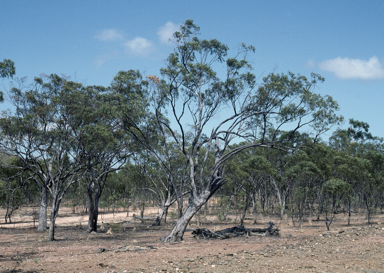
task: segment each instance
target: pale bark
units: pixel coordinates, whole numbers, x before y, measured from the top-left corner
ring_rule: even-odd
[[[166,202],[162,202],[162,208],[161,208],[157,217],[155,221],[152,225],[153,226],[159,226],[161,225],[161,221],[164,216],[166,217],[166,216],[168,212],[168,208],[175,202],[176,202],[176,199],[171,200],[171,196],[169,192]]]
[[[248,209],[249,205],[249,194],[250,193],[246,192],[245,204],[242,215],[240,219],[240,225],[243,225],[244,224],[245,216],[246,218],[246,213]]]
[[[159,213],[155,221],[152,225],[153,226],[159,226],[161,225],[161,221],[165,214],[167,213],[169,206],[165,205],[163,205],[159,212]]]
[[[40,194],[41,192],[40,201],[40,202],[39,221],[37,231],[40,232],[45,232],[47,228],[47,199],[48,193],[46,188],[42,186],[40,186]]]
[[[189,202],[183,213],[182,217],[179,218],[169,234],[162,238],[161,241],[164,242],[175,242],[183,240],[183,236],[187,226],[192,218],[200,209],[212,195],[209,192],[205,191],[204,193],[197,197],[190,196]]]
[[[54,239],[55,227],[55,223],[58,213],[63,195],[65,194],[66,189],[64,189],[64,191],[62,195],[58,196],[58,194],[54,194],[52,197],[52,205],[50,218],[50,222],[48,239],[49,241],[53,241]]]

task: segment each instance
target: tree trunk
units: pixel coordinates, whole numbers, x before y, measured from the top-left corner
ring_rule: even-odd
[[[153,226],[159,226],[161,225],[161,221],[163,217],[166,213],[168,210],[169,206],[165,205],[163,205],[155,221],[152,225]]]
[[[129,197],[127,197],[127,217],[129,217],[129,205],[130,207],[129,201]]]
[[[87,232],[93,232],[91,231],[97,232],[98,211],[99,197],[100,199],[102,189],[101,188],[101,184],[104,178],[107,178],[105,177],[100,178],[96,180],[95,181],[93,169],[90,167],[88,168],[89,180],[87,189],[88,197],[88,217],[89,215],[88,221]]]
[[[369,202],[368,201],[364,202],[366,203],[367,215],[368,225],[372,224],[371,223],[371,210],[369,204]]]
[[[195,197],[191,194],[188,204],[184,211],[183,215],[179,218],[169,234],[162,238],[161,241],[164,242],[174,242],[181,241],[183,238],[184,233],[187,226],[192,218],[200,209],[206,202],[211,196],[211,194],[207,191],[205,192],[199,196]]]
[[[140,209],[140,216],[142,220],[144,217],[145,203],[143,199],[141,206],[139,207]]]
[[[222,216],[222,221],[226,221],[227,219],[228,211],[226,210],[224,210]]]
[[[247,209],[248,211],[249,201],[249,195],[250,194],[246,193],[245,200],[245,204],[244,208],[243,213],[240,220],[240,225],[243,225],[244,224],[244,220],[246,215]]]
[[[172,200],[170,195],[169,193],[167,199],[164,203],[162,200],[162,207],[155,221],[152,225],[153,226],[159,226],[161,225],[161,221],[164,216],[165,216],[165,220],[168,212],[169,207],[176,201],[176,199]],[[166,223],[166,220],[165,221]]]
[[[351,212],[351,202],[352,201],[348,200],[348,226],[350,226]]]
[[[179,202],[177,203],[178,207],[178,218],[182,218],[181,217],[183,213],[183,202]],[[182,198],[183,197],[179,198],[182,199]]]
[[[227,220],[227,216],[231,206],[231,203],[233,199],[236,194],[236,191],[235,188],[232,194],[229,199],[225,205],[225,207],[223,211],[223,216],[222,220],[225,221]]]
[[[283,198],[279,188],[275,180],[275,179],[270,178],[270,180],[274,186],[275,188],[278,201],[278,203],[280,207],[280,218],[283,219],[284,215],[285,199],[286,198]]]
[[[48,240],[50,241],[54,241],[55,224],[55,220],[56,220],[54,216],[53,215],[53,211],[51,214],[50,220],[49,233]]]
[[[94,191],[94,187],[91,185],[88,189],[88,199],[89,203],[88,208],[89,208],[88,213],[89,217],[88,221],[87,232],[93,232],[91,231],[97,232],[98,211],[98,204],[100,195],[99,194],[98,189],[95,193]]]
[[[45,232],[47,228],[47,190],[45,187],[41,186],[40,189],[41,194],[40,199],[40,204],[39,219],[39,223],[37,229],[38,232]]]
[[[280,205],[280,219],[283,219],[284,217],[285,204],[285,200],[284,199]]]
[[[59,208],[59,204],[57,202],[57,196],[54,196],[52,201],[52,205],[50,219],[49,233],[48,238],[49,241],[54,241],[55,224],[56,216],[57,218],[57,213]]]
[[[255,193],[252,193],[251,197],[252,205],[252,215],[257,213],[256,208],[256,198]]]

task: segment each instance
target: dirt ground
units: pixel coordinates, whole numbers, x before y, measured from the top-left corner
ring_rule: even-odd
[[[364,214],[353,214],[351,226],[347,226],[346,215],[340,213],[331,227],[331,231],[327,231],[324,221],[304,222],[301,228],[293,227],[289,219],[283,220],[270,216],[258,216],[256,225],[251,218],[244,225],[249,228],[266,228],[269,220],[275,222],[281,231],[280,237],[264,236],[239,237],[222,240],[207,240],[194,238],[191,232],[186,232],[182,243],[174,244],[162,244],[158,239],[167,234],[172,226],[172,219],[168,219],[168,223],[160,228],[151,226],[151,222],[142,223],[132,217],[126,217],[126,213],[106,214],[101,216],[103,224],[98,232],[90,234],[86,232],[86,216],[73,215],[68,207],[63,209],[57,222],[55,242],[47,242],[48,233],[37,233],[33,225],[32,217],[26,215],[31,208],[25,208],[16,213],[13,224],[4,224],[4,213],[0,209],[0,272],[179,272],[357,272],[384,272],[384,214],[376,215],[373,220],[375,224],[368,226]],[[216,216],[208,216],[201,221],[201,227],[216,230],[235,226],[233,219],[226,222],[219,221]],[[151,216],[154,216],[157,209],[153,209]],[[197,226],[193,223],[189,228],[193,229]]]

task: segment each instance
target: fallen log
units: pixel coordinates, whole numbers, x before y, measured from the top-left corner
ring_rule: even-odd
[[[260,228],[252,229],[246,228],[241,225],[214,232],[204,228],[200,228],[192,230],[194,237],[205,239],[224,239],[236,237],[241,236],[266,236],[264,235],[279,236],[279,228],[273,228],[275,224],[270,221],[268,227],[264,229],[258,229]]]

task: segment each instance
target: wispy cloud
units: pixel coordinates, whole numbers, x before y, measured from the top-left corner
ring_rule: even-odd
[[[315,63],[313,59],[309,59],[305,65],[306,68],[311,69],[315,67]]]
[[[118,30],[114,29],[104,29],[95,35],[94,38],[95,38],[101,41],[116,41],[123,40],[124,38],[122,34]]]
[[[120,54],[122,54],[121,49],[123,49],[125,54],[132,56],[142,56],[146,57],[156,50],[155,44],[151,41],[145,38],[138,36],[134,39],[128,40],[126,36],[124,36],[124,32],[117,29],[112,28],[110,29],[104,29],[98,32],[94,37],[96,39],[103,42],[114,42],[108,45],[113,46],[119,48]],[[161,43],[168,43],[174,32],[178,30],[180,25],[175,24],[170,21],[158,29],[157,34]],[[94,64],[98,67],[102,66],[106,62],[115,58],[119,53],[113,52],[98,56]]]
[[[157,32],[157,34],[161,43],[168,43],[174,32],[178,31],[180,27],[180,25],[172,23],[171,21],[170,21],[165,24],[166,25],[161,26]]]
[[[384,79],[384,66],[375,55],[368,60],[369,61],[357,59],[343,58],[339,57],[335,59],[327,60],[319,63],[319,68],[325,71],[333,72],[338,78],[343,79],[354,79],[371,80]]]
[[[95,61],[94,64],[95,64],[97,68],[99,68],[105,63],[113,59],[119,58],[118,57],[118,52],[116,51],[115,51],[102,55],[97,56]]]
[[[154,47],[152,43],[148,40],[144,38],[140,37],[136,37],[135,39],[128,41],[124,43],[125,49],[126,52],[131,54],[138,55],[147,55],[153,51],[154,49]]]

